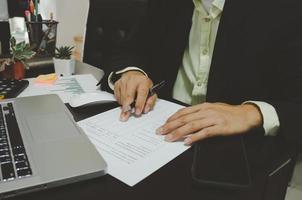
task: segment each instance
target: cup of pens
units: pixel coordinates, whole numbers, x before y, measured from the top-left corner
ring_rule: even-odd
[[[42,56],[51,57],[53,56],[55,52],[56,40],[57,30],[57,26],[58,22],[53,20],[53,15],[52,13],[49,20],[43,20],[42,17],[39,12],[39,0],[28,0],[26,5],[24,6],[25,10],[24,14],[26,19],[26,23],[28,31],[31,48],[36,52],[37,52],[37,56]]]
[[[58,22],[51,20],[44,20],[40,22],[27,22],[27,26],[29,35],[30,43],[33,50],[37,52],[37,55],[44,56],[53,56],[55,52],[56,41],[57,27]]]

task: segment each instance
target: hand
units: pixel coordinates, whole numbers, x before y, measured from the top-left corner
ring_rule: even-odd
[[[225,136],[229,135],[242,134],[254,128],[261,126],[263,122],[262,115],[256,105],[250,104],[237,105],[237,106],[219,103],[205,103],[194,106],[181,109],[169,118],[164,125],[157,129],[157,134],[166,135],[165,140],[171,142],[183,139],[186,145],[190,145],[195,142],[207,138],[217,136]]]
[[[131,112],[130,104],[136,100],[135,109],[135,115],[140,116],[143,112],[147,113],[152,110],[155,104],[157,98],[156,94],[152,96],[147,99],[149,90],[153,85],[153,81],[142,73],[138,71],[128,71],[123,74],[119,80],[115,82],[114,89],[114,93],[117,100],[120,105],[122,105],[122,111],[120,117],[120,121],[126,121],[129,119]]]

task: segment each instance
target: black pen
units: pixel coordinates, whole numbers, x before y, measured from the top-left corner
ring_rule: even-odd
[[[159,90],[160,89],[165,85],[165,81],[164,80],[160,82],[161,83],[156,84],[152,87],[150,88],[148,94],[147,99],[157,93]],[[136,101],[133,101],[130,105],[131,110],[132,109],[135,108]],[[129,108],[128,112],[130,110]]]

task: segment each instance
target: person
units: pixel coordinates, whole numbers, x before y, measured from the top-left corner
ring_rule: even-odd
[[[147,98],[148,90],[154,84],[164,80],[167,84],[158,95],[163,98],[172,98],[191,105],[178,111],[168,119],[166,123],[157,129],[157,133],[165,136],[166,140],[172,142],[182,140],[188,145],[210,137],[249,133],[255,130],[265,136],[276,136],[290,144],[296,144],[301,139],[300,128],[300,117],[302,113],[302,28],[301,2],[297,0],[284,1],[280,0],[253,1],[245,0],[180,0],[176,1],[160,0],[149,0],[148,13],[136,36],[117,50],[110,64],[113,70],[108,76],[108,82],[103,87],[113,89],[116,99],[122,108],[121,121],[127,121],[131,114],[130,104],[135,101],[135,115],[141,115],[150,112],[156,103],[157,94]]]

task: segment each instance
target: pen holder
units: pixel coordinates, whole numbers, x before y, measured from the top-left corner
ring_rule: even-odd
[[[37,56],[53,56],[55,52],[56,43],[57,27],[58,22],[57,21],[49,20],[45,20],[41,22],[26,22],[28,30],[31,47],[36,53],[37,51]]]

